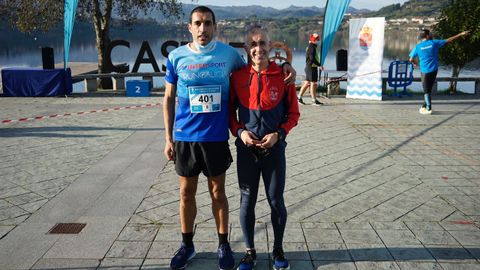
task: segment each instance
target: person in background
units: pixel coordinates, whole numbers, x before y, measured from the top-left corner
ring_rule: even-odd
[[[286,164],[285,149],[287,144],[285,140],[286,136],[292,128],[296,126],[300,116],[296,94],[295,85],[285,85],[282,69],[273,62],[269,62],[270,41],[267,32],[259,27],[253,27],[246,35],[245,43],[251,64],[233,73],[231,77],[230,105],[230,129],[232,134],[237,137],[235,143],[237,147],[237,170],[240,192],[241,192],[240,221],[246,247],[246,252],[239,265],[238,270],[252,270],[256,261],[256,252],[254,242],[255,210],[261,174],[262,176],[269,205],[271,209],[271,220],[274,232],[273,263],[274,269],[279,270],[289,269],[289,262],[285,257],[282,244],[287,217],[287,212],[283,196],[286,178]]]
[[[416,56],[419,60],[422,82],[424,93],[424,102],[419,111],[422,114],[432,114],[432,109],[431,94],[434,83],[435,82],[438,70],[438,57],[439,49],[446,44],[453,41],[458,38],[469,34],[469,31],[465,31],[460,33],[445,40],[441,40],[433,39],[433,36],[429,30],[427,28],[421,32],[420,36],[421,42],[416,45],[409,54],[409,61],[417,66]]]
[[[312,99],[312,105],[318,106],[324,104],[316,99],[316,94],[317,84],[319,77],[319,66],[321,71],[323,68],[320,63],[319,56],[317,50],[317,46],[319,42],[320,36],[316,33],[310,34],[308,47],[306,49],[306,65],[305,69],[306,79],[303,84],[299,92],[298,97],[298,103],[305,104],[302,98],[303,94],[310,88],[310,95]]]

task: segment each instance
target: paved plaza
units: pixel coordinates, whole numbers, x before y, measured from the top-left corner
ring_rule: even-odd
[[[420,96],[409,98],[390,98],[385,101],[352,100],[343,98],[323,99],[325,106],[302,105],[300,122],[287,138],[287,179],[285,198],[289,215],[285,236],[284,248],[292,270],[333,269],[434,269],[438,270],[480,269],[480,100],[461,95],[453,97],[433,96],[433,115],[419,115]],[[167,163],[163,155],[164,128],[160,94],[145,98],[128,98],[120,96],[94,95],[50,98],[0,98],[0,121],[34,118],[0,124],[0,269],[169,269],[169,261],[180,242],[178,180],[172,163]],[[197,214],[194,240],[198,254],[186,269],[205,270],[216,269],[217,236],[211,210],[206,178],[201,176],[197,193]],[[273,237],[268,204],[262,189],[256,208],[256,244],[259,257],[256,270],[271,269],[271,256]],[[237,261],[243,256],[244,245],[239,224],[239,194],[235,162],[227,172],[227,194],[230,206],[230,239]],[[79,234],[50,234],[50,230],[56,223],[86,223]],[[231,149],[235,161],[235,147],[231,138]]]

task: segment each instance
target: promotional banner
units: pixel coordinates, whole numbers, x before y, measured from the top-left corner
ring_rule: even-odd
[[[382,66],[384,42],[384,34],[385,18],[381,17],[373,18],[350,19],[349,43],[348,64],[348,73],[347,98],[367,99],[376,100],[382,100]]]
[[[72,34],[74,25],[78,0],[65,0],[64,5],[64,69],[68,68],[67,67],[68,62],[69,58],[69,51]]]
[[[352,0],[328,0],[326,5],[324,19],[324,25],[322,33],[321,53],[320,58],[320,62],[322,66],[323,66],[328,53],[334,39],[336,33],[340,25],[344,15],[351,1]]]

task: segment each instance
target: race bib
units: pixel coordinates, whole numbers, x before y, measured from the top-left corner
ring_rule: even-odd
[[[189,96],[190,102],[190,107],[191,113],[206,113],[217,112],[221,110],[221,85],[208,85],[206,86],[194,86],[188,87]]]

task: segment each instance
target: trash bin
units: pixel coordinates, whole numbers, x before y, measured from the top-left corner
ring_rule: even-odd
[[[150,96],[150,92],[152,87],[152,82],[149,80],[131,80],[126,82],[126,96],[129,97],[146,97]]]
[[[42,61],[43,69],[53,69],[55,68],[54,55],[54,51],[52,47],[42,47],[41,52],[42,50]]]
[[[347,71],[348,69],[348,54],[347,50],[341,49],[337,51],[336,63],[337,71]]]

